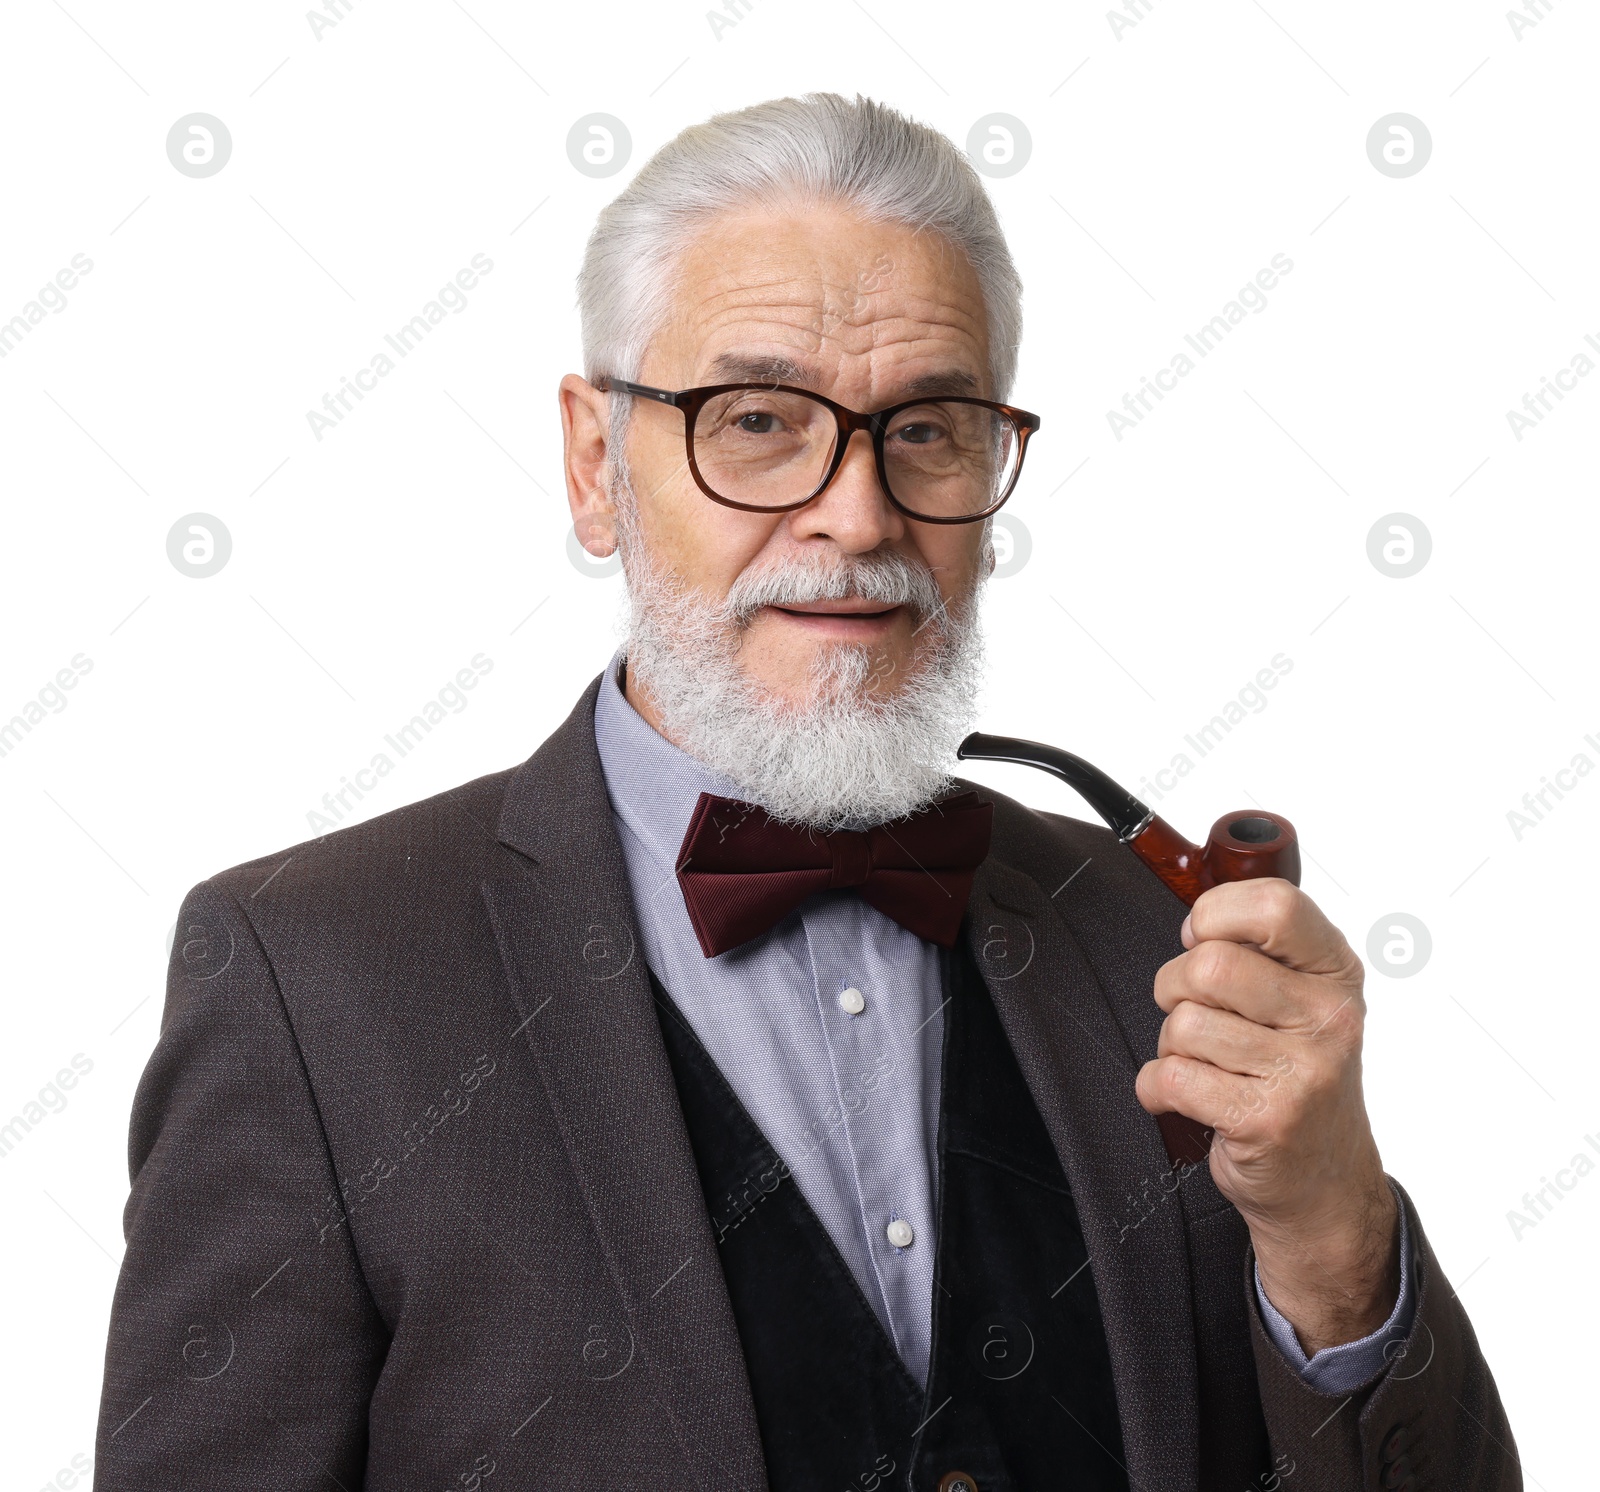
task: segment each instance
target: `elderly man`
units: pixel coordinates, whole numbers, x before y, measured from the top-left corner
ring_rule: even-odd
[[[1494,1383],[1409,1199],[1384,1174],[1360,1093],[1361,964],[1314,903],[1281,879],[1219,886],[1185,909],[1101,828],[1034,810],[949,776],[981,670],[977,596],[993,562],[988,520],[1014,488],[1036,417],[1008,403],[1020,331],[1019,281],[980,181],[949,140],[873,102],[824,95],[766,103],[686,130],[600,215],[580,277],[587,371],[560,384],[568,496],[584,544],[623,555],[632,613],[626,645],[524,765],[204,881],[183,904],[161,1037],[134,1105],[127,1249],[110,1335],[96,1472],[102,1489],[307,1487],[933,1489],[1513,1489],[1522,1483]],[[1173,1167],[1152,1116],[1177,1112],[1216,1132],[1207,1164]]]

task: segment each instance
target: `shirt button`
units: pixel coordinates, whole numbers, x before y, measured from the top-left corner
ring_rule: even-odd
[[[903,1219],[895,1219],[889,1223],[886,1229],[886,1235],[890,1244],[897,1248],[902,1249],[909,1247],[914,1241],[915,1236],[914,1231],[909,1222]]]
[[[838,995],[838,1004],[843,1011],[853,1017],[859,1015],[864,1011],[866,1004],[864,997],[860,990],[854,987],[848,987]]]
[[[945,1474],[941,1479],[938,1485],[939,1492],[977,1492],[977,1483],[967,1474],[960,1471],[952,1471]]]

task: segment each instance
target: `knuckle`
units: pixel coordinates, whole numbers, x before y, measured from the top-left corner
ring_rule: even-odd
[[[1346,1049],[1361,1045],[1364,1028],[1364,1011],[1356,999],[1346,997],[1339,1002],[1327,1001],[1317,1020],[1316,1034],[1318,1041],[1332,1047]]]
[[[1168,1100],[1177,1103],[1191,1086],[1192,1076],[1190,1064],[1185,1059],[1169,1059],[1162,1063],[1161,1083],[1163,1095]]]
[[[1190,952],[1190,982],[1197,991],[1207,994],[1216,994],[1226,987],[1233,973],[1235,952],[1234,945],[1217,940],[1202,943]]]
[[[1172,1037],[1181,1043],[1188,1043],[1202,1036],[1208,1024],[1207,1008],[1195,1001],[1185,1000],[1178,1003],[1166,1019],[1166,1024]]]
[[[1295,886],[1282,878],[1260,878],[1252,883],[1256,914],[1270,927],[1277,929],[1288,925],[1298,913],[1303,895]]]
[[[1191,924],[1195,925],[1208,918],[1225,894],[1226,882],[1213,886],[1200,893],[1190,908]]]

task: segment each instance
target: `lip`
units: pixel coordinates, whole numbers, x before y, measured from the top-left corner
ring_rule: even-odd
[[[899,607],[860,599],[844,599],[840,600],[820,600],[793,607],[777,606],[773,608],[791,614],[814,615],[818,614],[837,615],[859,615],[870,616],[887,615]]]
[[[766,609],[807,630],[845,636],[860,636],[864,633],[885,631],[892,625],[904,608],[859,600],[819,601],[795,607],[771,606]]]

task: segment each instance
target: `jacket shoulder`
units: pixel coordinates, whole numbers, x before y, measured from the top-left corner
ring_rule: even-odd
[[[996,804],[991,854],[1031,879],[1055,913],[1062,919],[1114,1002],[1130,989],[1141,1007],[1149,1000],[1149,984],[1159,966],[1183,951],[1178,932],[1188,908],[1109,828],[1065,815],[1032,808],[984,787],[981,792]]]
[[[1187,908],[1107,826],[1062,814],[1036,809],[985,787],[978,790],[996,806],[991,852],[1035,880],[1063,913],[1077,907],[1097,915],[1118,907],[1123,915],[1178,926]]]
[[[491,773],[365,820],[288,846],[216,872],[203,883],[229,895],[250,911],[283,903],[283,893],[291,891],[301,908],[316,902],[363,900],[393,887],[397,872],[413,879],[418,875],[461,874],[487,862],[497,850],[496,831],[507,787],[519,769],[514,767]]]

